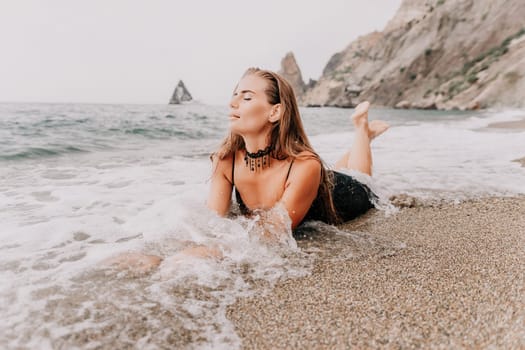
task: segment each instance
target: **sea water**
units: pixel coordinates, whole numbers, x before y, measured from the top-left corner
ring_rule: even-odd
[[[0,104],[0,335],[0,347],[5,348],[131,348],[150,349],[175,347],[192,348],[237,348],[241,341],[226,316],[226,309],[236,298],[266,292],[279,280],[307,275],[327,243],[337,241],[337,256],[342,259],[355,257],[368,248],[402,249],[403,243],[369,235],[365,232],[345,232],[332,226],[316,224],[307,229],[317,231],[314,245],[295,242],[290,230],[280,228],[281,243],[270,244],[261,239],[256,227],[264,215],[279,215],[286,221],[284,209],[278,207],[249,219],[241,217],[220,218],[205,208],[211,165],[209,158],[228,131],[227,107],[196,104],[180,105]],[[371,186],[381,196],[385,215],[391,212],[388,197],[403,193],[422,199],[456,201],[483,196],[510,196],[525,193],[525,168],[512,161],[525,156],[525,130],[488,127],[490,123],[524,119],[524,110],[498,110],[478,112],[450,112],[371,109],[369,119],[384,119],[392,128],[372,142],[374,170],[372,179],[353,173]],[[301,110],[305,126],[314,147],[329,166],[351,147],[354,132],[349,119],[350,109],[310,108]],[[105,268],[101,261],[124,252],[141,252],[160,256],[167,261],[186,247],[197,245],[219,246],[223,250],[224,259],[183,259],[144,275]]]

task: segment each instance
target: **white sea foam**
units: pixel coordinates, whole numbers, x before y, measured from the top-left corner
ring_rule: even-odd
[[[252,292],[251,283],[274,283],[280,278],[307,274],[312,262],[298,250],[290,231],[274,229],[274,234],[284,238],[282,250],[255,239],[262,212],[251,219],[242,218],[232,219],[218,217],[204,208],[210,160],[169,160],[164,162],[148,161],[135,163],[122,160],[112,167],[96,165],[107,163],[97,155],[87,155],[75,170],[70,164],[41,164],[36,167],[28,166],[21,172],[22,165],[8,175],[12,185],[8,192],[3,192],[6,209],[2,211],[2,239],[5,244],[0,249],[0,274],[5,281],[0,288],[0,305],[5,316],[0,343],[13,347],[30,347],[46,343],[52,348],[65,344],[77,344],[68,338],[73,334],[82,333],[97,334],[107,345],[115,334],[101,335],[105,326],[121,322],[118,317],[143,315],[147,318],[155,318],[153,313],[164,312],[174,313],[182,328],[173,334],[188,332],[194,339],[189,345],[201,347],[238,347],[238,339],[225,316],[225,307],[237,297]],[[134,251],[157,255],[167,259],[189,245],[221,246],[225,258],[219,262],[186,258],[170,268],[165,262],[156,273],[138,280],[128,280],[126,274],[100,275],[89,273],[97,270],[101,261],[122,252]],[[113,309],[123,312],[101,324],[93,314]],[[155,305],[154,309],[127,310],[144,300]],[[164,346],[170,343],[165,339],[145,340],[149,345]],[[151,332],[161,332],[166,324],[149,325]],[[134,344],[135,337],[128,340],[119,338],[117,344]],[[119,281],[117,286],[107,288],[108,279]],[[72,316],[73,308],[76,313],[88,312],[89,316]],[[76,294],[81,289],[89,298],[79,298]],[[275,213],[283,214],[284,208],[274,208]],[[63,315],[48,320],[50,313]],[[135,322],[135,328],[145,327],[139,322]],[[191,296],[198,290],[201,295]]]
[[[395,125],[383,135],[373,141],[374,177],[374,185],[388,195],[403,193],[426,198],[440,198],[458,200],[480,196],[495,195],[513,195],[525,193],[524,168],[512,160],[525,156],[525,130],[482,129],[494,122],[519,119],[519,112],[512,111],[500,113],[488,114],[483,117],[471,117],[457,121],[452,120],[425,122],[420,122],[413,125]],[[319,135],[313,138],[313,144],[329,163],[335,163],[343,150],[351,148],[353,136],[351,132],[326,135]]]

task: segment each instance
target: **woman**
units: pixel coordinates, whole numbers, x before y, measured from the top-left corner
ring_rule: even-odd
[[[230,134],[223,143],[218,152],[212,155],[213,169],[211,189],[207,203],[209,208],[221,215],[225,215],[229,211],[232,191],[235,187],[235,193],[242,212],[246,214],[255,209],[269,209],[279,202],[284,205],[292,221],[292,229],[296,228],[304,219],[314,219],[332,223],[336,223],[349,220],[363,213],[372,207],[370,190],[364,185],[341,173],[334,173],[335,186],[332,193],[331,174],[325,170],[319,157],[312,148],[304,131],[293,89],[279,74],[251,67],[245,73],[234,91],[230,104]],[[386,123],[379,121],[368,123],[367,116],[369,102],[364,102],[357,107],[352,119],[356,132],[351,154],[347,153],[336,163],[335,170],[342,168],[359,171],[368,175],[372,174],[372,159],[370,147],[370,141],[388,128]],[[356,193],[358,198],[343,198],[339,190]]]
[[[319,220],[332,224],[347,221],[365,212],[373,206],[372,201],[373,194],[367,186],[342,173],[325,170],[320,158],[310,145],[301,121],[295,95],[289,83],[279,75],[273,72],[250,67],[244,74],[235,89],[230,104],[230,132],[217,152],[212,155],[212,167],[211,186],[206,206],[223,217],[230,212],[232,194],[234,190],[242,214],[249,215],[254,209],[270,209],[278,204],[283,205],[291,220],[291,228],[295,229],[305,220]],[[386,130],[389,126],[381,121],[368,122],[368,101],[358,105],[351,118],[355,128],[355,136],[352,147],[335,165],[335,170],[344,168],[361,172],[368,175],[372,174],[371,140]],[[129,253],[108,261],[111,264],[145,271],[161,263],[160,257]],[[184,250],[168,260],[178,260],[186,256],[203,257],[222,257],[220,247],[195,246]],[[287,225],[277,217],[268,219],[271,225]],[[264,234],[269,239],[277,239],[266,230]],[[281,231],[286,232],[286,227]]]

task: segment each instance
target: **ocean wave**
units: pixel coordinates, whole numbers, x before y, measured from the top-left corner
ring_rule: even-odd
[[[140,135],[145,137],[154,139],[161,138],[176,137],[184,139],[187,138],[198,138],[190,133],[184,131],[167,128],[142,128],[138,127],[140,128],[125,129],[122,131],[126,134]]]
[[[85,149],[73,146],[63,146],[58,148],[30,147],[26,148],[17,152],[9,154],[4,154],[0,155],[0,160],[11,161],[18,160],[35,159],[51,157],[60,156],[60,155],[76,153],[88,153],[89,151]]]

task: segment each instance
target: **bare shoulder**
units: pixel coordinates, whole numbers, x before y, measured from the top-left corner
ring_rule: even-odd
[[[308,180],[314,182],[318,182],[319,180],[322,165],[320,159],[313,153],[308,151],[304,151],[299,154],[294,160],[294,162],[290,172],[289,179],[297,179]]]
[[[319,159],[317,155],[310,151],[303,151],[296,156],[296,160],[306,160],[311,159],[315,160],[319,162]]]
[[[294,167],[297,166],[311,168],[320,170],[321,166],[321,162],[318,156],[313,153],[309,151],[303,151],[295,158],[294,163]]]
[[[222,176],[226,178],[232,184],[231,174],[232,176],[233,160],[233,155],[229,155],[221,159],[217,154],[213,154],[210,156],[212,163],[212,177],[218,176]]]

